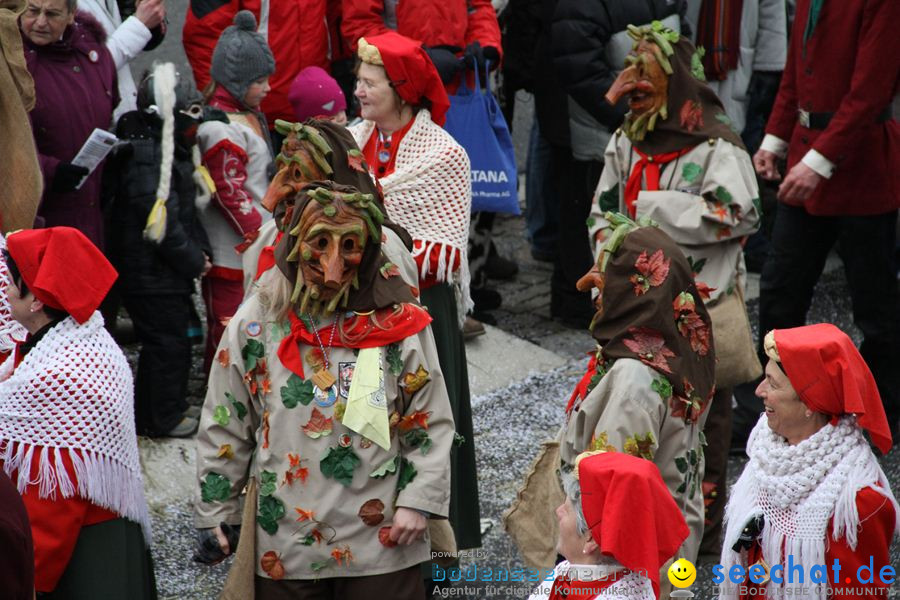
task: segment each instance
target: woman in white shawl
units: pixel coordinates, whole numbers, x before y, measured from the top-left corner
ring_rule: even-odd
[[[756,390],[767,409],[749,437],[747,449],[750,460],[731,493],[726,512],[726,535],[721,559],[725,581],[720,584],[720,598],[744,598],[754,595],[772,598],[856,598],[864,595],[887,596],[889,585],[878,576],[883,566],[890,565],[889,547],[898,530],[898,507],[886,477],[862,431],[883,454],[889,450],[893,441],[873,376],[849,337],[831,324],[821,324],[769,332],[764,341],[769,360],[763,381]],[[729,578],[730,569],[737,564],[755,572],[737,583]],[[868,569],[872,561],[872,579],[864,584],[856,579],[860,566]],[[803,575],[792,569],[788,565],[801,565]],[[835,560],[842,570],[835,574]]]
[[[118,275],[97,247],[78,230],[64,226],[46,229],[20,231],[8,235],[5,257],[9,272],[7,290],[11,316],[27,330],[28,336],[0,366],[0,465],[18,487],[31,522],[35,561],[35,587],[39,596],[53,599],[102,598],[156,599],[156,590],[149,550],[149,516],[144,495],[134,423],[132,376],[127,360],[106,330],[97,308]]]
[[[451,454],[452,477],[450,519],[459,549],[479,547],[481,543],[473,430],[465,350],[461,329],[465,313],[470,308],[467,248],[471,206],[471,180],[469,159],[464,149],[442,128],[449,101],[440,76],[420,43],[391,31],[358,41],[359,66],[356,91],[363,122],[349,128],[374,178],[383,189],[384,205],[391,220],[406,229],[413,239],[413,256],[419,272],[418,285],[422,303],[433,317],[432,328],[458,434],[465,440]]]

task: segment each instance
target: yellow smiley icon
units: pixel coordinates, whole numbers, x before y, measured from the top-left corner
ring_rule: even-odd
[[[686,588],[693,584],[696,578],[696,568],[691,562],[683,558],[674,562],[668,570],[668,577],[671,584],[677,588]]]

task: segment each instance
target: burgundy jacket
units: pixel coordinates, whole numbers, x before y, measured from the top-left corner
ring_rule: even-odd
[[[38,213],[47,227],[64,225],[77,228],[102,249],[103,245],[103,221],[100,203],[102,165],[90,175],[79,190],[65,193],[51,192],[57,164],[71,162],[95,128],[106,129],[111,128],[113,109],[119,102],[115,63],[105,45],[106,35],[100,24],[89,14],[79,11],[59,42],[43,46],[36,45],[23,35],[24,50],[28,69],[34,79],[36,103],[30,115],[41,168],[44,176],[45,189]]]
[[[803,37],[811,0],[798,0],[785,69],[775,105],[765,131],[789,142],[788,170],[812,148],[837,165],[831,178],[822,182],[803,206],[812,215],[869,215],[885,213],[900,207],[900,126],[895,119],[886,119],[900,74],[900,37],[895,29],[900,17],[900,3],[896,0],[853,0],[825,1],[813,34],[804,47]],[[798,109],[816,113],[833,113],[825,129],[811,129],[798,124]]]

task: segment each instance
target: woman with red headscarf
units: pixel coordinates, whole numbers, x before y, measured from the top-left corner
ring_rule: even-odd
[[[469,159],[464,149],[442,128],[449,100],[437,71],[420,43],[393,31],[358,40],[359,65],[356,93],[364,122],[349,128],[360,148],[373,176],[383,189],[385,207],[390,218],[409,232],[414,244],[412,252],[418,268],[421,300],[433,318],[432,327],[458,433],[466,440],[461,446],[454,448],[451,459],[452,477],[450,517],[459,549],[481,546],[473,431],[465,351],[461,330],[464,314],[470,306],[467,249],[471,203],[471,180]]]
[[[7,288],[11,316],[27,330],[28,336],[0,366],[0,466],[16,485],[29,516],[34,544],[35,589],[55,600],[82,598],[127,598],[137,600],[157,598],[149,549],[150,529],[135,432],[132,372],[124,355],[105,328],[97,309],[118,275],[98,248],[80,231],[66,226],[44,229],[19,231],[8,235],[5,255],[9,276]]]
[[[733,565],[762,565],[765,571],[765,583],[725,581],[720,587],[720,598],[745,598],[751,595],[741,592],[741,584],[765,597],[854,598],[864,595],[887,595],[890,585],[878,577],[882,567],[890,564],[889,546],[900,529],[897,504],[886,477],[862,432],[868,432],[872,444],[886,454],[893,442],[873,375],[848,336],[831,324],[818,325],[771,331],[765,338],[764,348],[769,359],[763,379],[756,391],[767,409],[749,437],[747,450],[750,460],[732,491],[726,511],[726,532],[721,561],[727,579]],[[814,565],[826,565],[826,582],[815,583],[812,572]],[[872,568],[870,583],[857,581],[859,567]],[[790,563],[801,566],[806,579],[786,567]],[[840,564],[841,572],[833,574],[834,564]]]
[[[556,510],[559,526],[558,551],[565,559],[554,568],[554,582],[544,582],[530,595],[530,600],[589,600],[606,598],[620,600],[654,600],[658,597],[660,569],[675,553],[689,534],[686,522],[665,484],[658,468],[648,461],[621,452],[584,452],[576,458],[573,473],[562,476],[567,498]],[[634,511],[635,498],[640,498],[642,510]]]

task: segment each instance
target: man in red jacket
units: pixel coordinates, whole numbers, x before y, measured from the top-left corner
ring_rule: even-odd
[[[753,160],[757,171],[765,179],[780,180],[775,159],[787,157],[787,173],[778,191],[779,202],[770,255],[762,271],[760,290],[760,332],[803,325],[815,285],[831,248],[837,241],[851,292],[855,322],[865,336],[860,351],[875,376],[891,428],[896,431],[900,414],[900,373],[894,364],[900,348],[896,267],[894,263],[897,211],[900,201],[900,126],[891,114],[891,103],[900,72],[900,40],[893,28],[900,18],[900,3],[895,0],[798,0],[786,65],[778,96],[767,126],[765,139]]]
[[[329,28],[326,16],[329,4],[335,4],[340,0],[191,0],[183,30],[183,45],[194,74],[198,89],[203,90],[210,81],[210,66],[213,50],[223,30],[232,23],[237,11],[250,10],[259,22],[258,32],[264,36],[274,55],[276,68],[269,81],[271,91],[261,105],[271,129],[276,118],[294,122],[295,118],[288,96],[290,85],[299,71],[308,66],[318,66],[328,70],[332,59]]]

